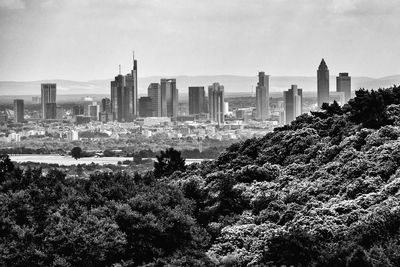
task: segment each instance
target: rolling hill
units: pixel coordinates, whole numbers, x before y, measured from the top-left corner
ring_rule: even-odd
[[[24,81],[0,81],[0,89],[1,95],[17,96],[24,95],[40,95],[40,83],[53,82],[57,83],[58,95],[108,95],[110,90],[110,79],[86,81],[78,81],[56,79],[52,80]],[[174,76],[177,80],[177,86],[183,94],[187,93],[188,86],[208,86],[214,82],[218,82],[224,85],[226,93],[238,93],[251,92],[255,93],[255,89],[258,77],[254,76],[215,75],[214,75],[212,76]],[[270,92],[280,92],[289,88],[291,84],[296,84],[307,92],[316,91],[316,77],[290,76],[271,76],[270,81]],[[373,89],[381,87],[387,87],[400,83],[400,75],[394,75],[380,78],[358,77],[352,77],[352,90],[356,90],[360,88]],[[150,77],[143,77],[139,78],[139,95],[146,95],[148,85],[153,82],[159,82],[161,76],[152,76]],[[336,86],[335,76],[330,76],[331,91],[335,90]]]

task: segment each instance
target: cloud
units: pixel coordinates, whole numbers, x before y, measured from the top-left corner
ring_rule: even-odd
[[[25,3],[23,0],[0,0],[0,9],[7,9],[9,10],[22,9],[26,8],[26,4]]]

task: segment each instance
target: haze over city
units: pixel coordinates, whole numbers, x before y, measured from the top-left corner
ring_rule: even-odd
[[[395,34],[400,23],[399,14],[400,6],[396,0],[377,1],[373,0],[285,1],[272,0],[228,1],[214,0],[198,1],[176,0],[167,1],[63,0],[58,1],[40,0],[0,0],[0,81],[30,81],[46,79],[60,79],[86,81],[96,79],[110,79],[118,73],[118,65],[121,64],[123,74],[131,69],[131,59],[129,55],[133,49],[139,61],[139,78],[148,76],[205,75],[231,74],[255,77],[257,72],[262,70],[273,76],[315,76],[315,72],[321,58],[325,58],[333,75],[342,71],[349,72],[353,76],[383,77],[400,73],[396,59],[400,58],[400,37]]]

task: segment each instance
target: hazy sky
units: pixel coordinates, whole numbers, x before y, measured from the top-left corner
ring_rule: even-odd
[[[166,76],[179,75],[229,74],[255,76],[260,69],[271,75],[297,75],[314,76],[320,60],[324,56],[332,75],[345,71],[354,76],[380,77],[400,73],[400,0],[159,0],[0,0],[0,80],[26,81],[44,79],[66,79],[85,80],[111,78],[118,73],[118,64],[122,64],[123,73],[128,72],[131,67],[131,56],[133,48],[138,62],[140,76],[162,75]]]

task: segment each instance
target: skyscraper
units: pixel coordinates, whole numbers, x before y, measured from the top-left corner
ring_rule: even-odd
[[[203,113],[205,112],[204,108],[205,98],[205,92],[204,87],[189,87],[189,114],[198,114]]]
[[[138,69],[137,65],[137,61],[134,56],[134,51],[133,53],[133,68],[131,72],[132,77],[133,81],[132,95],[133,108],[133,112],[134,116],[137,116],[138,114],[138,75],[137,73]]]
[[[344,92],[345,96],[345,103],[347,103],[351,97],[351,77],[347,74],[349,73],[339,73],[339,76],[336,77],[336,91],[339,92]]]
[[[126,120],[125,116],[124,101],[123,101],[126,96],[125,95],[125,76],[124,76],[120,74],[119,75],[115,77],[114,81],[111,81],[111,99],[112,111],[114,119],[120,122],[122,122]]]
[[[176,118],[178,114],[178,91],[176,87],[176,79],[161,79],[160,83],[161,89],[161,116],[166,117],[171,117]]]
[[[111,113],[111,100],[108,98],[103,98],[101,101],[101,105],[100,112]]]
[[[90,116],[89,106],[93,104],[93,98],[88,96],[83,98],[83,105],[84,113],[82,113],[86,116]]]
[[[111,100],[108,98],[103,98],[101,101],[99,116],[99,120],[102,122],[106,122],[114,120],[113,119],[112,109]]]
[[[20,99],[15,99],[14,102],[14,122],[19,123],[23,122],[24,120],[24,100]]]
[[[221,123],[224,123],[224,86],[219,84],[220,83],[214,83],[208,87],[208,106],[210,121]]]
[[[150,97],[141,97],[139,100],[139,116],[142,117],[151,117],[152,115],[152,101]]]
[[[263,72],[259,72],[259,80],[257,84],[256,91],[256,110],[257,114],[256,118],[259,120],[264,120],[268,118],[269,114],[269,75],[265,75],[265,73]]]
[[[84,110],[83,106],[79,105],[75,105],[77,106],[73,106],[72,111],[73,116],[82,115],[84,112]]]
[[[132,121],[138,114],[138,100],[137,96],[138,92],[137,83],[137,61],[133,56],[133,68],[130,73],[125,76],[121,74],[121,69],[119,75],[115,77],[114,81],[111,82],[111,107],[114,117],[117,121],[122,122]]]
[[[298,116],[302,114],[302,89],[298,88],[297,85],[292,85],[290,89],[288,91],[284,91],[283,93],[284,105],[284,124],[288,124],[292,122]]]
[[[151,83],[148,88],[148,97],[152,98],[151,99],[151,105],[152,115],[150,116],[157,117],[161,117],[161,87],[159,83]]]
[[[93,102],[92,104],[88,106],[89,113],[88,116],[91,117],[91,120],[99,120],[100,112],[99,113],[100,107],[97,103],[98,102]]]
[[[45,108],[45,119],[53,120],[57,118],[57,104],[55,103],[46,103]]]
[[[44,83],[46,84],[41,84],[41,95],[42,115],[42,119],[55,119],[56,115],[55,114],[55,108],[54,111],[54,117],[52,112],[52,116],[48,116],[45,112],[49,109],[46,107],[48,103],[54,103],[54,107],[56,103],[56,84],[54,83]],[[49,106],[53,107],[53,104]]]
[[[325,103],[329,103],[329,70],[324,60],[325,59],[322,59],[318,69],[317,72],[317,92],[318,104],[318,108],[321,108],[322,104]]]

